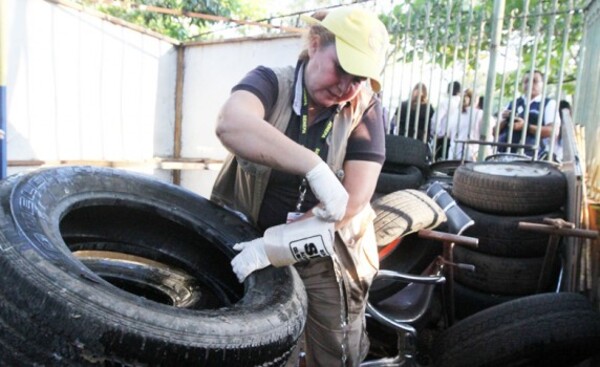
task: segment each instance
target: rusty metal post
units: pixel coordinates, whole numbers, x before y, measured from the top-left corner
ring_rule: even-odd
[[[577,229],[574,224],[559,218],[544,218],[544,224],[539,223],[519,222],[518,228],[521,229],[541,233],[546,233],[550,235],[549,241],[538,281],[538,292],[543,291],[543,286],[548,280],[551,275],[551,271],[557,254],[561,237],[565,236],[582,238],[597,239],[599,236],[599,231],[593,230]]]

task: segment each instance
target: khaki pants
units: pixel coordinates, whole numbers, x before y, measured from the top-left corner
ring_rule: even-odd
[[[335,243],[335,259],[328,257],[295,264],[295,267],[303,281],[308,297],[308,314],[303,337],[299,347],[306,353],[306,367],[317,367],[358,366],[368,353],[369,345],[366,329],[365,310],[369,288],[379,267],[376,239],[372,222],[375,215],[371,207],[367,206],[361,213],[354,217],[351,223],[337,232]],[[342,282],[341,289],[336,276],[336,269],[341,274]],[[343,316],[347,323],[346,327],[342,327]],[[292,357],[292,362],[297,361],[297,357]]]
[[[306,353],[306,367],[319,366],[323,367],[350,366],[358,366],[366,356],[369,346],[369,342],[366,333],[365,315],[366,293],[361,290],[362,285],[352,280],[345,268],[341,271],[345,272],[341,297],[333,262],[331,258],[323,258],[295,265],[303,281],[308,297],[308,315],[301,346]],[[347,326],[342,328],[342,319],[347,316]],[[343,360],[344,354],[346,358],[345,364]]]

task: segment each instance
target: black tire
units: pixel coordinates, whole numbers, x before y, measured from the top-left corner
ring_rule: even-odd
[[[566,178],[559,169],[549,163],[513,161],[515,162],[485,162],[469,163],[459,166],[454,173],[453,182],[453,196],[459,201],[477,210],[494,214],[511,215],[533,215],[557,211],[565,204],[566,196]]]
[[[458,205],[474,220],[475,224],[465,231],[464,235],[474,237],[479,239],[478,247],[473,249],[474,251],[496,256],[525,258],[528,257],[540,257],[545,255],[548,244],[549,235],[536,232],[519,229],[519,222],[523,222],[542,223],[544,218],[564,218],[564,213],[560,211],[548,213],[533,215],[510,216],[506,215],[495,215],[486,213],[470,208],[463,204]]]
[[[405,189],[416,189],[420,187],[424,181],[423,175],[419,169],[413,166],[407,166],[402,169],[396,169],[396,172],[392,173],[382,171],[379,176],[376,186],[376,192],[386,194]]]
[[[423,170],[427,170],[431,161],[431,153],[427,144],[419,140],[398,135],[386,134],[385,138],[386,150],[386,163],[390,164],[399,164],[411,166],[415,166]]]
[[[462,247],[455,247],[454,252],[454,262],[469,264],[475,266],[475,272],[461,269],[455,269],[455,279],[464,285],[483,292],[505,295],[529,295],[535,293],[538,289],[538,282],[542,267],[544,257],[530,258],[511,258],[487,255]],[[555,267],[552,271],[552,276],[547,278],[546,284],[542,286],[542,291],[549,291],[556,285],[559,268],[558,260]]]
[[[455,315],[458,320],[461,320],[485,309],[507,302],[514,300],[521,296],[515,296],[501,295],[478,291],[462,284],[455,280],[453,289],[454,291],[455,311]]]
[[[435,366],[442,367],[471,367],[552,366],[561,367],[572,366],[597,354],[600,349],[600,315],[590,307],[590,303],[583,296],[573,293],[551,293],[525,297],[489,308],[457,323],[445,331],[437,341],[434,354]]]
[[[437,161],[431,164],[430,164],[429,168],[432,172],[440,174],[444,174],[452,177],[457,168],[466,162],[459,160],[440,160],[442,161]]]
[[[232,244],[257,237],[257,231],[233,214],[203,198],[180,188],[144,176],[111,169],[84,167],[63,167],[10,177],[0,183],[0,302],[0,364],[13,365],[91,366],[102,365],[197,365],[247,366],[256,365],[280,366],[285,364],[303,328],[307,304],[301,280],[292,268],[267,268],[249,275],[243,287],[237,281],[228,264],[235,253]],[[165,275],[170,280],[191,279],[211,292],[205,303],[194,286],[186,287],[186,280],[173,285],[166,281],[145,279],[146,274]],[[172,287],[156,298],[129,292],[137,285],[144,288]],[[194,297],[190,303],[162,302],[178,292],[190,291]],[[124,261],[133,260],[138,266],[128,273],[122,272]],[[115,260],[112,265],[102,264],[102,260],[110,257]],[[135,286],[119,288],[119,283]]]

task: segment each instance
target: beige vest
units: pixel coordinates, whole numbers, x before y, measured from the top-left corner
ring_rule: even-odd
[[[248,161],[230,154],[226,159],[222,168],[215,182],[211,196],[211,200],[243,213],[256,225],[259,212],[271,171],[269,167]],[[372,92],[366,91],[360,93],[350,104],[350,108],[344,108],[337,115],[334,121],[332,131],[327,140],[329,147],[327,163],[340,179],[343,177],[343,161],[345,156],[348,137],[359,122],[372,97]],[[294,67],[273,69],[278,79],[279,87],[278,98],[272,112],[266,120],[283,133],[285,133],[292,115],[292,105],[294,86]]]
[[[247,216],[252,223],[256,225],[263,198],[271,172],[271,168],[245,160],[230,154],[227,158],[215,182],[211,196],[211,200],[242,213]],[[378,269],[378,258],[372,221],[376,215],[368,204],[350,223],[337,232],[343,243],[336,241],[336,249],[343,263],[347,265],[353,264],[357,273],[353,275],[367,288],[371,278]],[[329,147],[327,163],[340,179],[343,177],[343,167],[348,137],[359,122],[372,97],[372,92],[365,89],[347,106],[338,113],[334,120],[332,131],[327,140]],[[294,67],[274,69],[279,85],[279,95],[271,115],[266,120],[284,134],[291,118],[294,87]]]

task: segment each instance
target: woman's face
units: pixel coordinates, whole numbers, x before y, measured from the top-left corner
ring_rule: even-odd
[[[306,66],[305,71],[304,80],[307,91],[313,103],[321,107],[330,107],[353,99],[358,93],[366,78],[354,76],[345,72],[340,65],[337,55],[335,44],[331,44],[321,48],[317,37],[310,42],[309,49],[309,60]]]
[[[420,87],[416,86],[418,87],[413,88],[412,95],[412,99],[418,99],[420,96],[421,98],[424,96],[424,92],[422,91]]]
[[[463,100],[463,106],[466,106],[467,107],[471,105],[471,97],[467,94],[465,94]]]

